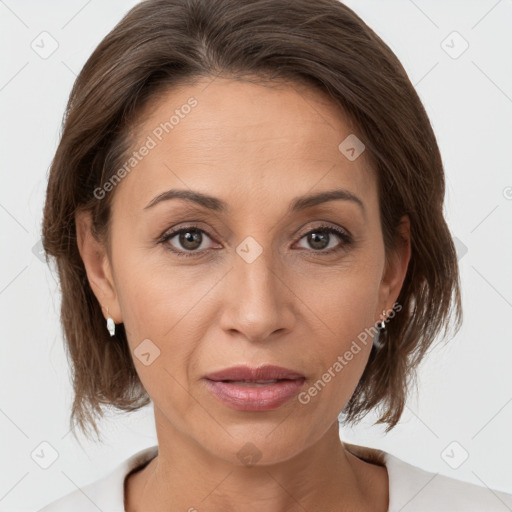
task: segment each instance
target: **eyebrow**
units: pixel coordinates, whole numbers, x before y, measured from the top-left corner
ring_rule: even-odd
[[[144,210],[149,209],[162,202],[173,199],[181,199],[196,203],[205,208],[220,213],[226,213],[230,210],[227,203],[217,198],[203,193],[187,190],[172,189],[161,193],[152,199],[144,208]],[[332,200],[341,200],[353,202],[359,206],[362,211],[363,215],[367,215],[363,201],[351,192],[345,189],[334,189],[334,190],[301,196],[294,199],[290,204],[288,209],[288,213],[295,213]]]

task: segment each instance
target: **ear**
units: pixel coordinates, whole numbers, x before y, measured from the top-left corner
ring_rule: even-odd
[[[399,236],[398,244],[396,248],[387,256],[384,274],[381,281],[379,293],[379,298],[380,310],[375,313],[378,320],[381,317],[384,311],[388,312],[392,309],[400,293],[406,274],[411,255],[410,232],[410,221],[408,216],[404,215],[401,219],[397,228]]]
[[[91,213],[87,211],[81,211],[76,213],[75,218],[77,237],[77,245],[86,270],[88,280],[92,290],[101,306],[103,314],[107,319],[107,307],[108,309],[108,316],[112,317],[115,323],[121,323],[122,319],[110,263],[105,245],[94,236],[92,230],[92,220]]]

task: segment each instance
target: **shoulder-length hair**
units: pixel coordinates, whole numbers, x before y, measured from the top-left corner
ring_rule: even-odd
[[[101,308],[92,291],[77,246],[75,215],[79,210],[91,211],[94,236],[108,243],[110,208],[114,190],[99,201],[94,191],[104,186],[127,159],[132,133],[148,100],[175,86],[194,82],[197,78],[223,76],[236,80],[245,75],[305,84],[321,90],[346,113],[364,144],[377,178],[382,231],[387,256],[401,242],[397,228],[400,217],[408,214],[411,228],[411,259],[398,301],[402,308],[381,334],[381,349],[373,347],[366,367],[352,397],[343,410],[347,424],[357,422],[373,408],[381,407],[378,423],[386,423],[388,432],[398,423],[419,363],[441,330],[445,336],[454,312],[457,331],[462,321],[459,274],[455,247],[443,215],[445,186],[443,166],[437,142],[425,110],[402,65],[387,45],[350,9],[337,0],[146,0],[132,8],[95,49],[74,83],[63,120],[61,139],[50,168],[42,230],[45,253],[55,258],[62,292],[61,318],[67,353],[72,369],[74,399],[69,424],[76,422],[86,436],[91,425],[98,436],[95,419],[103,416],[102,405],[130,412],[151,402],[137,375],[123,325],[118,325],[114,340],[109,338]]]

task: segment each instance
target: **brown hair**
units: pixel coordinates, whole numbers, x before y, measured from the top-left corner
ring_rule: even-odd
[[[110,338],[100,306],[90,287],[76,243],[75,213],[80,209],[92,212],[94,235],[107,242],[112,192],[99,201],[92,192],[107,182],[126,159],[134,127],[148,100],[178,84],[191,83],[201,77],[223,76],[237,79],[248,75],[306,83],[323,91],[347,113],[365,147],[377,175],[382,229],[387,256],[401,242],[396,229],[401,216],[408,214],[411,227],[411,259],[398,301],[402,308],[381,335],[382,348],[373,347],[366,367],[354,393],[343,410],[346,423],[356,422],[376,406],[383,408],[378,423],[387,423],[387,432],[399,422],[416,367],[442,329],[445,336],[454,309],[458,331],[462,318],[459,278],[456,251],[443,215],[444,173],[438,145],[422,103],[393,51],[350,9],[336,0],[146,0],[132,8],[95,49],[74,83],[64,117],[60,143],[51,165],[43,221],[43,249],[56,260],[62,293],[61,319],[71,365],[75,396],[70,417],[87,436],[89,425],[99,434],[94,418],[103,416],[102,405],[130,412],[151,402],[136,373],[123,325],[117,325],[115,338]]]

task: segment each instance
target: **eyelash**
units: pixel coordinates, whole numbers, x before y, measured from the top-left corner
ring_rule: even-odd
[[[342,246],[338,247],[334,247],[327,250],[311,250],[310,252],[321,254],[330,254],[344,249],[352,243],[352,237],[340,229],[326,225],[321,225],[304,233],[299,239],[300,240],[309,234],[314,232],[331,233],[337,234],[343,242]],[[170,251],[180,257],[196,257],[205,251],[179,251],[170,247],[166,242],[183,232],[186,232],[193,229],[205,234],[211,239],[212,237],[204,230],[195,225],[191,225],[184,227],[170,233],[166,233],[157,241],[163,245],[165,249]]]

